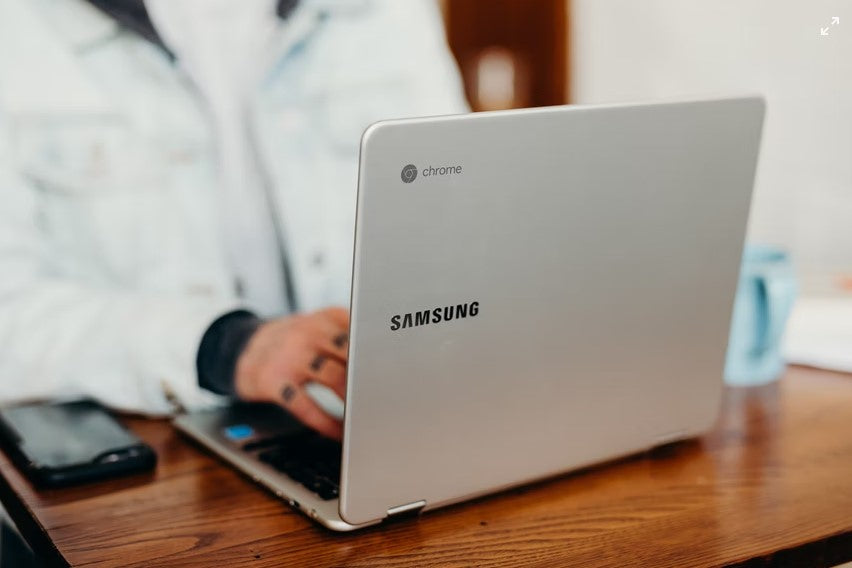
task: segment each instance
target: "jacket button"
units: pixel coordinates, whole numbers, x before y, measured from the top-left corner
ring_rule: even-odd
[[[320,252],[316,252],[311,259],[311,263],[312,267],[316,268],[320,268],[324,265],[325,261],[325,256]]]

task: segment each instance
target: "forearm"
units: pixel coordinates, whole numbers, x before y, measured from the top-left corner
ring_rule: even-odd
[[[198,387],[195,363],[199,342],[209,323],[235,307],[231,301],[189,296],[168,296],[117,290],[97,290],[72,281],[40,279],[0,294],[0,335],[5,339],[0,346],[0,400],[49,397],[91,396],[114,408],[151,414],[168,414],[180,407],[191,408],[215,404],[218,397]]]

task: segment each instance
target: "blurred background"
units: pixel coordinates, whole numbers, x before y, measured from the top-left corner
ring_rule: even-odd
[[[487,2],[446,0],[442,2],[450,44],[463,72],[468,98],[475,111],[570,103],[596,103],[743,93],[763,93],[768,100],[768,114],[750,226],[750,240],[783,246],[794,254],[803,291],[808,294],[852,293],[852,35],[852,21],[831,22],[850,10],[848,1],[752,0],[747,2],[655,0],[494,0]]]
[[[796,359],[811,361],[813,347],[827,352],[830,358],[842,357],[839,366],[852,370],[852,348],[852,74],[852,3],[840,0],[763,0],[735,1],[624,0],[442,0],[450,44],[464,76],[467,95],[475,111],[569,103],[599,103],[760,92],[767,98],[767,117],[749,228],[749,242],[781,246],[793,255],[801,296],[788,333],[788,352]]]

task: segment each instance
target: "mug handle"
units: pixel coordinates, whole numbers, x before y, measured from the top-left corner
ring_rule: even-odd
[[[757,279],[759,298],[758,303],[762,314],[760,330],[756,346],[757,353],[763,354],[778,344],[783,334],[787,317],[795,292],[795,282],[790,279],[773,279],[764,274]]]

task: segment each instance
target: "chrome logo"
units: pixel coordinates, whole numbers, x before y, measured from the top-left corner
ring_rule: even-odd
[[[414,181],[417,177],[418,173],[417,167],[412,164],[408,164],[402,168],[401,174],[401,178],[404,183],[410,183]]]

